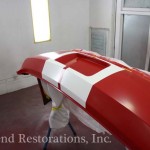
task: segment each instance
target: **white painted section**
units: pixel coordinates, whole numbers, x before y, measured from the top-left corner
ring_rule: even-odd
[[[122,36],[123,22],[123,15],[121,15],[121,11],[123,6],[123,1],[121,0],[117,0],[117,4],[116,19],[116,26],[115,41],[115,58],[120,59],[121,59],[121,49],[122,43],[121,45],[122,41]]]
[[[34,41],[33,28],[32,21],[30,0],[22,0],[24,1],[16,0],[0,0],[0,19],[1,17],[0,29],[0,80],[4,81],[0,87],[0,94],[9,92],[10,87],[5,90],[5,87],[11,85],[7,83],[7,79],[10,78],[17,77],[16,72],[21,66],[25,58],[40,54],[41,53],[58,50],[63,50],[79,48],[84,49],[89,49],[89,0],[49,0],[50,4],[50,11],[51,31],[51,35],[52,41],[35,44]],[[18,89],[18,87],[23,88],[24,84],[20,84],[20,82],[14,79],[12,83],[14,82],[13,90]],[[25,84],[28,84],[30,87],[30,80],[28,80]],[[25,79],[21,78],[22,82],[23,83]]]
[[[61,55],[55,52],[49,52],[47,53],[40,54],[40,56],[46,57],[53,60],[59,58],[60,56]]]
[[[121,11],[121,14],[128,15],[141,15],[150,16],[150,12],[149,12],[145,11],[147,12],[142,11],[138,12],[134,11]]]
[[[147,52],[145,66],[145,70],[147,70],[148,72],[150,60],[150,24],[149,26],[149,35],[148,39]]]
[[[62,79],[61,84],[61,90],[64,92],[76,101],[82,106],[85,107],[85,104],[89,93],[91,89],[92,85],[91,83],[87,82],[87,77],[82,74],[81,74],[78,72],[70,68],[68,68],[65,72]]]
[[[81,105],[84,107],[86,107],[86,102],[89,94],[93,85],[102,80],[120,71],[124,70],[124,69],[112,64],[110,66],[106,68],[91,76],[86,76],[70,68],[66,69],[66,71],[64,73],[63,77],[61,81],[61,90],[67,94]]]
[[[42,71],[42,78],[46,80],[55,86],[58,87],[58,84],[62,76],[63,70],[63,68],[66,66],[58,62],[51,59],[48,59],[45,63],[44,67]]]
[[[150,9],[148,8],[130,8],[124,7],[123,6],[122,11],[131,11],[138,12],[136,11],[141,12],[150,12]]]
[[[66,55],[78,53],[76,52],[68,52],[60,54],[59,54],[56,52],[50,52],[46,53],[40,54],[40,56],[46,57],[50,59],[54,60],[58,58]]]
[[[115,18],[116,4],[116,0],[90,0],[90,26],[92,27],[101,28],[105,28],[109,30],[109,38],[108,45],[107,56],[111,56],[110,57],[114,56],[114,44],[115,28]]]

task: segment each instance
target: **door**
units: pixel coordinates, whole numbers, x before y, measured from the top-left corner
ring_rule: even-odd
[[[141,1],[137,0],[130,1],[128,0],[118,0],[117,3],[116,27],[115,57],[119,59],[121,59],[129,65],[138,68],[148,70],[150,71],[150,62],[150,34],[149,35],[150,28],[150,10],[149,5],[150,7],[150,1],[145,1],[145,3],[141,3]]]

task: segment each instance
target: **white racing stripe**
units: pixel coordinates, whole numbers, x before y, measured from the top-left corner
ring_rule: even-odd
[[[56,52],[53,52],[49,53],[41,54],[41,56],[44,56],[50,58],[47,60],[46,61],[42,71],[42,78],[46,80],[58,88],[58,84],[60,81],[61,90],[76,101],[82,106],[85,108],[87,99],[93,85],[102,80],[120,71],[125,70],[122,68],[117,66],[110,63],[109,62],[110,66],[98,72],[91,76],[88,76],[84,75],[81,73],[70,68],[67,68],[64,72],[64,69],[65,65],[56,61],[55,59],[66,55],[75,53],[77,52],[69,52],[61,54],[57,54]]]
[[[58,87],[58,84],[62,76],[63,69],[65,66],[65,65],[59,62],[55,61],[55,59],[56,59],[63,56],[70,54],[73,54],[78,52],[74,52],[70,51],[72,52],[68,52],[60,54],[59,54],[56,52],[50,52],[41,54],[39,55],[45,57],[50,58],[45,62],[42,72],[42,78],[46,80],[57,87]]]
[[[68,52],[60,54],[56,52],[51,52],[40,54],[40,56],[46,57],[50,59],[54,60],[58,58],[69,54],[74,54],[78,52],[74,52],[70,51],[72,52]]]
[[[91,76],[86,76],[70,68],[66,69],[66,71],[65,71],[62,79],[60,84],[61,86],[61,90],[64,92],[76,101],[82,106],[85,108],[86,106],[86,102],[89,94],[93,85],[102,80],[120,71],[124,70],[124,69],[112,64],[110,66],[106,68]]]
[[[65,65],[58,62],[54,60],[48,59],[45,63],[45,64],[42,71],[42,78],[46,80],[57,87],[58,87],[58,82],[59,82],[62,75],[63,67],[64,69]]]

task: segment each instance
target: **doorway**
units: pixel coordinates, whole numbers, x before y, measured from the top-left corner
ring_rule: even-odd
[[[115,48],[115,56],[117,59],[121,59],[126,62],[130,66],[150,71],[150,1],[148,0],[143,1],[139,0],[117,0],[116,24]]]

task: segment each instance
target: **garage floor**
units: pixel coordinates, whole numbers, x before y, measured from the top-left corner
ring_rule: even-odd
[[[0,149],[3,150],[42,150],[44,143],[35,141],[31,139],[27,141],[27,137],[29,139],[29,136],[37,138],[37,136],[42,137],[46,136],[48,128],[48,119],[51,108],[51,104],[50,103],[44,106],[42,102],[42,98],[40,94],[39,86],[34,86],[29,88],[28,88],[11,93],[0,96]],[[88,142],[88,144],[78,143],[66,143],[68,144],[62,143],[49,143],[47,149],[48,150],[61,150],[65,149],[78,150],[85,150],[83,149],[90,150],[125,150],[124,146],[117,141],[114,137],[109,135],[105,133],[98,134],[92,130],[88,128],[79,121],[72,114],[70,121],[77,133],[77,134],[81,139],[82,135]],[[66,127],[58,131],[53,132],[53,136],[57,136],[60,137],[60,135],[67,137],[73,137],[72,133],[69,127]],[[99,140],[99,143],[92,143],[93,138],[93,134],[100,139],[104,139],[105,137],[109,138],[110,143],[103,142],[102,140]],[[20,139],[19,137],[23,137],[25,139],[18,143]],[[28,142],[33,141],[30,143]]]

